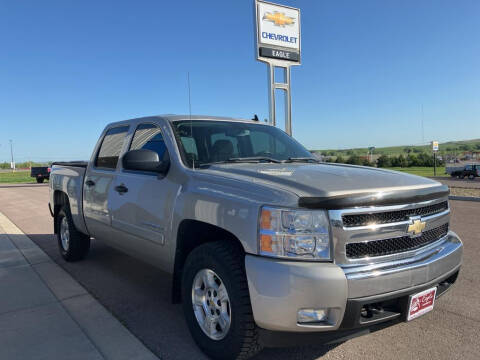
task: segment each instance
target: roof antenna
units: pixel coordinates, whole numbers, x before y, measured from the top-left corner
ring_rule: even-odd
[[[189,113],[190,127],[191,133],[190,135],[192,139],[192,141],[194,141],[193,134],[193,127],[191,109],[191,92],[190,79],[190,75],[188,71],[187,74],[188,91],[189,109]],[[192,169],[195,170],[195,158],[193,153],[192,156]]]

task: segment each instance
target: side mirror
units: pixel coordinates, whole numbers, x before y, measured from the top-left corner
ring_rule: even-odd
[[[166,173],[168,166],[168,161],[160,161],[157,153],[151,150],[145,149],[139,149],[137,150],[130,150],[123,156],[122,163],[124,169],[129,170],[143,171],[159,173]]]

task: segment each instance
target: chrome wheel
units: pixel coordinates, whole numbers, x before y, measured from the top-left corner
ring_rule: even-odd
[[[214,340],[221,340],[227,335],[231,322],[231,309],[229,297],[225,285],[219,276],[213,271],[209,269],[202,269],[196,275],[193,281],[192,288],[192,301],[194,313],[199,325],[205,334],[210,338]]]
[[[66,217],[64,216],[62,219],[60,227],[60,235],[62,247],[64,251],[68,251],[69,249],[70,235],[68,222]]]

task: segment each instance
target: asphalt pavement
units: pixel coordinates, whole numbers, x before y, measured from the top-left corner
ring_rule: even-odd
[[[93,241],[90,253],[86,260],[76,263],[67,263],[59,256],[56,240],[52,233],[52,221],[48,209],[48,185],[0,185],[0,210],[25,233],[59,265],[77,281],[154,353],[162,359],[205,359],[190,337],[180,306],[170,304],[170,277],[165,273],[151,266],[108,247],[98,241]],[[266,349],[255,359],[396,359],[478,359],[480,352],[480,275],[480,202],[451,201],[452,215],[451,227],[463,239],[465,246],[464,264],[456,285],[435,303],[435,310],[410,323],[402,323],[365,336],[350,340],[344,343],[330,346],[312,346],[276,349]]]

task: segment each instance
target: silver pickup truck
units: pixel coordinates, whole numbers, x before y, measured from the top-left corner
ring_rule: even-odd
[[[196,343],[206,354],[215,359],[242,359],[250,357],[266,346],[291,345],[307,342],[331,343],[376,330],[401,321],[409,321],[431,310],[436,300],[456,281],[462,261],[463,243],[449,227],[448,188],[429,179],[381,169],[322,163],[294,139],[275,127],[254,121],[198,116],[153,116],[109,124],[102,133],[89,162],[55,163],[50,176],[50,208],[61,254],[66,261],[76,261],[86,257],[92,237],[161,268],[173,276],[172,301],[182,304],[187,324]]]

